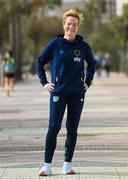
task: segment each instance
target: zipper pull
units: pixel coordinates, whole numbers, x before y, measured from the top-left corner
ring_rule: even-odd
[[[84,81],[82,76],[81,79],[82,83]]]
[[[56,82],[57,82],[59,78],[58,77],[57,75],[56,77]]]

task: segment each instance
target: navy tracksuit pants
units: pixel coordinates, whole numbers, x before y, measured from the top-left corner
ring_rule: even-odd
[[[46,138],[45,151],[45,162],[47,163],[51,163],[52,161],[53,156],[55,148],[56,148],[57,136],[61,127],[63,116],[67,105],[67,117],[66,122],[67,136],[65,144],[65,152],[64,157],[65,155],[65,161],[70,162],[72,161],[72,159],[76,143],[77,137],[77,130],[81,114],[83,106],[84,100],[84,92],[83,94],[77,93],[65,94],[67,93],[51,93],[50,100],[50,111],[49,126]]]

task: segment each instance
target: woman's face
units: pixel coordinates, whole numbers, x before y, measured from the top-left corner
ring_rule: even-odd
[[[9,52],[5,52],[5,57],[7,60],[10,56]]]
[[[76,17],[68,16],[65,21],[63,25],[64,33],[66,38],[67,37],[69,39],[74,39],[79,27],[78,23],[78,19]]]

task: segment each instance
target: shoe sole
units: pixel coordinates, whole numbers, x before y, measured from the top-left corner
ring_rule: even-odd
[[[52,174],[49,174],[47,175],[43,170],[40,174],[39,172],[39,176],[49,176]]]
[[[77,173],[73,170],[71,170],[71,171],[67,173],[63,172],[64,174],[69,175],[75,175]]]

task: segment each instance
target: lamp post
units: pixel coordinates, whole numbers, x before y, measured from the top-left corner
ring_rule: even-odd
[[[124,69],[127,76],[128,74],[128,24],[127,24],[124,29]]]

